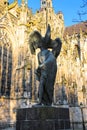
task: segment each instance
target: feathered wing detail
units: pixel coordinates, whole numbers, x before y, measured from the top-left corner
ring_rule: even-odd
[[[31,54],[35,54],[35,50],[39,47],[39,43],[40,44],[42,40],[42,36],[41,35],[38,31],[35,31],[31,33],[29,37],[29,45],[31,53]]]
[[[55,40],[51,40],[50,45],[51,49],[52,47],[52,52],[56,58],[59,56],[61,50],[62,44],[62,40],[61,42],[60,38],[56,38]]]

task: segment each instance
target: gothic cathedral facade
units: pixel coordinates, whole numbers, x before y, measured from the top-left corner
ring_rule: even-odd
[[[41,0],[41,5],[39,11],[38,9],[34,15],[31,10],[28,6],[27,0],[21,0],[21,3],[19,7],[18,2],[17,0],[16,0],[11,4],[8,3],[8,0],[2,0],[0,3],[0,105],[2,109],[2,114],[7,109],[6,113],[4,115],[9,121],[10,117],[14,120],[15,120],[15,113],[16,107],[21,107],[21,104],[26,103],[27,100],[31,101],[32,99],[32,102],[37,100],[37,96],[38,84],[35,77],[34,71],[37,66],[37,60],[36,56],[31,55],[30,51],[29,50],[29,41],[28,41],[30,33],[35,30],[37,30],[44,36],[48,24],[50,24],[51,28],[51,36],[53,40],[57,37],[61,38],[61,39],[63,43],[61,53],[57,60],[58,69],[56,78],[54,94],[54,103],[59,105],[64,104],[68,104],[72,106],[83,105],[87,105],[87,28],[86,30],[87,23],[85,22],[73,25],[69,27],[65,27],[64,22],[64,17],[62,12],[60,11],[56,14],[53,8],[52,1],[53,0]],[[6,120],[4,118],[0,116],[0,119]],[[5,105],[8,104],[7,106]]]

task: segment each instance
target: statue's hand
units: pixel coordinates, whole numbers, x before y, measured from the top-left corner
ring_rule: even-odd
[[[43,64],[42,64],[38,66],[40,67],[38,68],[45,69],[45,65]]]
[[[35,71],[34,73],[36,74],[41,73],[41,69],[38,67]]]

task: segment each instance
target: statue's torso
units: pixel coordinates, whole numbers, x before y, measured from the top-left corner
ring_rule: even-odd
[[[42,50],[44,51],[40,51],[38,55],[38,59],[40,64],[43,64],[46,60],[48,57],[50,53],[50,51],[48,50]]]

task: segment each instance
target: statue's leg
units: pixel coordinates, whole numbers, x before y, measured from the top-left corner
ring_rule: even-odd
[[[44,90],[44,86],[46,82],[46,80],[42,75],[40,78],[39,91],[39,103],[42,103],[42,101]]]

